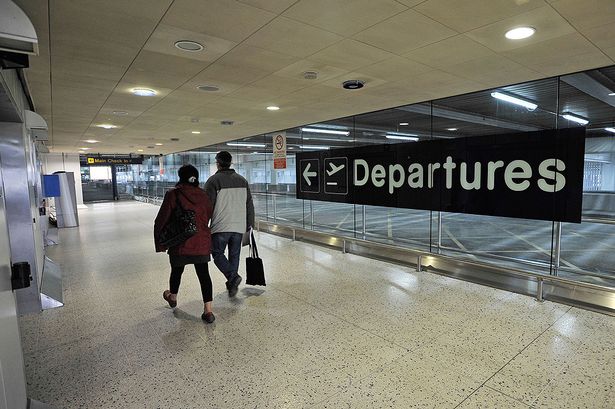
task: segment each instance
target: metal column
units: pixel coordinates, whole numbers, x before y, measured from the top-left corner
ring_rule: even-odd
[[[442,243],[442,212],[438,210],[437,227],[438,234],[437,241],[437,253],[439,254],[441,253]]]
[[[555,222],[554,230],[554,252],[553,271],[553,275],[558,276],[561,260],[561,233],[562,235],[561,226],[561,222]]]

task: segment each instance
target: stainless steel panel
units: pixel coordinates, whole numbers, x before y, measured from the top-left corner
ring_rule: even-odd
[[[19,123],[0,123],[0,156],[5,184],[5,200],[10,240],[11,254],[13,262],[26,262],[30,263],[33,280],[30,287],[16,291],[17,297],[19,314],[24,314],[41,311],[41,302],[39,292],[39,285],[40,279],[38,273],[37,255],[34,224],[36,220],[32,214],[34,204],[33,189],[29,182],[28,169],[27,145],[31,144],[23,124]]]
[[[5,208],[2,169],[0,162],[0,408],[6,401],[6,407],[23,409],[27,407],[26,390],[26,383],[17,313],[16,298],[11,289],[11,260],[8,227]]]
[[[343,252],[410,266],[416,266],[418,271],[427,269],[431,272],[455,278],[534,297],[540,301],[544,299],[593,310],[615,316],[615,289],[608,287],[575,281],[554,276],[542,275],[522,270],[484,263],[456,259],[452,257],[346,237],[334,236],[330,234],[258,221],[259,230],[295,239],[339,249]]]
[[[60,192],[61,196],[55,198],[57,222],[59,228],[72,227],[77,227],[79,224],[75,185],[73,172],[61,172],[63,173],[58,173],[60,185]]]

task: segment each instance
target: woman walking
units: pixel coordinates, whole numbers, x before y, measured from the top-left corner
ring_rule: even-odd
[[[193,165],[184,165],[178,171],[179,181],[174,188],[166,193],[161,207],[155,220],[154,229],[154,236],[156,252],[168,251],[171,266],[170,289],[163,291],[163,297],[168,303],[170,307],[175,308],[177,304],[177,297],[184,269],[187,264],[193,264],[199,280],[204,304],[204,311],[201,317],[206,323],[214,323],[215,317],[212,311],[212,283],[208,269],[208,263],[210,259],[211,243],[210,230],[208,226],[212,211],[211,203],[206,193],[199,188],[198,171]],[[184,210],[190,210],[195,212],[196,226],[196,233],[181,244],[168,248],[160,243],[160,234],[170,219],[179,203]]]

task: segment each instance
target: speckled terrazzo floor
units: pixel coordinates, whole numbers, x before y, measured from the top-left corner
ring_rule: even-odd
[[[257,235],[269,282],[267,288],[242,285],[236,300],[227,298],[222,274],[210,263],[214,284],[216,323],[208,326],[199,319],[202,308],[196,276],[191,268],[187,268],[175,312],[160,298],[168,279],[167,257],[153,252],[151,232],[156,206],[134,202],[94,205],[80,212],[81,228],[61,230],[61,245],[49,248],[49,256],[64,267],[65,307],[21,318],[29,396],[60,408],[520,408],[615,408],[615,318],[548,302],[540,304],[531,298],[368,259],[265,234]]]

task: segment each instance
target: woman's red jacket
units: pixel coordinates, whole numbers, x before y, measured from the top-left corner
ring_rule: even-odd
[[[168,250],[169,255],[209,255],[211,252],[211,237],[209,223],[213,208],[207,194],[201,188],[186,184],[180,184],[175,188],[166,193],[162,204],[154,223],[154,237],[156,252],[162,252]],[[188,239],[183,243],[175,247],[167,248],[159,243],[159,238],[160,232],[169,220],[174,208],[176,207],[176,198],[179,198],[182,207],[187,210],[192,210],[196,212],[197,233]]]

